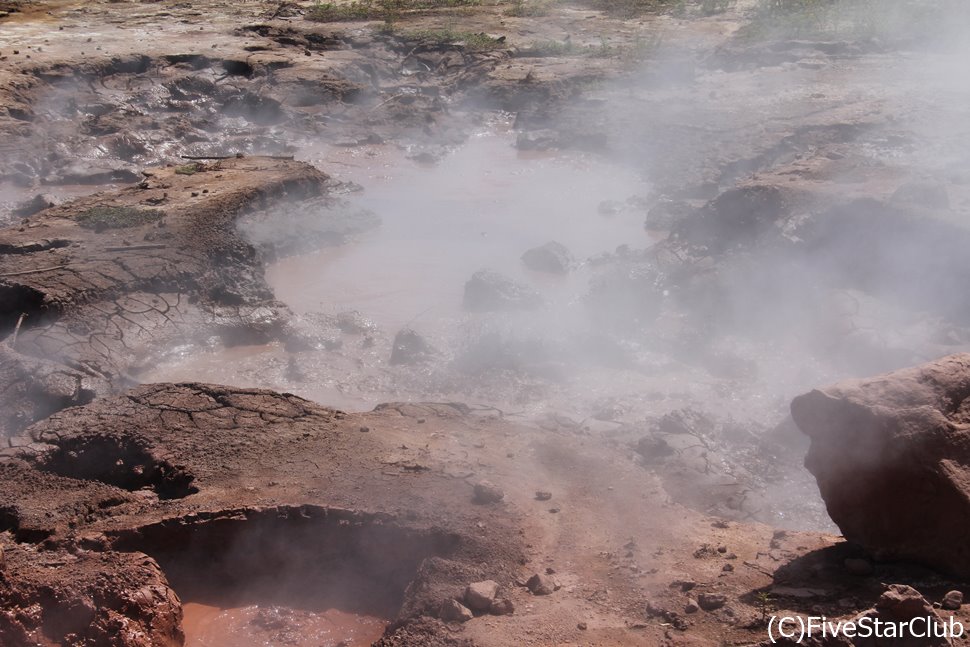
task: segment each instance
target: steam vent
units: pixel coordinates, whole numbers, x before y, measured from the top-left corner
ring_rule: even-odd
[[[962,0],[115,0],[0,0],[0,647],[770,647],[906,647],[970,645],[970,467],[970,74],[970,4]]]

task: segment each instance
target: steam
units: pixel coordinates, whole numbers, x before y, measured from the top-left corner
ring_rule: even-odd
[[[734,3],[748,24],[731,13],[702,17],[689,2],[690,21],[705,21],[703,30],[681,30],[678,16],[647,22],[610,66],[634,66],[612,81],[576,86],[575,99],[500,113],[487,105],[432,100],[416,90],[424,72],[407,75],[408,88],[387,99],[366,95],[323,128],[305,113],[301,122],[284,123],[287,112],[321,97],[259,96],[249,64],[228,61],[162,87],[135,86],[132,108],[145,123],[162,113],[174,123],[183,118],[201,153],[295,152],[342,181],[365,189],[333,200],[287,205],[241,223],[241,232],[271,260],[266,275],[277,297],[295,312],[298,343],[225,349],[216,340],[207,354],[182,346],[144,380],[202,380],[285,389],[336,406],[363,410],[385,400],[450,398],[483,403],[535,419],[555,412],[596,433],[642,434],[669,412],[690,408],[717,415],[710,434],[741,425],[747,449],[783,432],[790,397],[825,382],[892,369],[970,348],[970,299],[963,294],[969,273],[970,127],[967,123],[970,11],[962,1],[756,1]],[[80,118],[98,123],[97,94],[129,95],[118,79],[89,91],[81,81],[53,88],[34,110],[60,130]],[[476,312],[462,308],[464,283],[486,268],[541,295],[539,307]],[[411,120],[431,104],[441,120],[394,146],[354,122],[385,114]],[[133,164],[184,151],[170,142],[117,137],[108,151],[81,149],[79,158],[124,157]],[[565,276],[526,268],[522,253],[555,240],[577,260]],[[396,333],[407,329],[424,338],[432,352],[412,364],[389,364]],[[596,59],[577,55],[563,64],[580,78]],[[376,59],[363,87],[398,69]],[[202,59],[172,56],[165,64],[188,69]],[[730,455],[738,446],[719,440],[718,449]],[[615,37],[585,33],[588,43]],[[455,146],[457,130],[470,136]]]

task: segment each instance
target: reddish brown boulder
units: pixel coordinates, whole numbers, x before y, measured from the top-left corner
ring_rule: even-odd
[[[5,549],[6,564],[0,579],[0,644],[12,647],[45,644],[56,644],[68,646],[97,645],[108,647],[180,647],[183,643],[181,603],[155,561],[142,553],[98,552],[55,550],[39,550],[34,546],[7,545]]]
[[[799,396],[790,405],[795,424],[812,439],[804,464],[815,476],[829,513],[847,539],[863,545],[879,559],[910,559],[963,576],[970,575],[970,545],[958,539],[970,531],[970,353],[950,356],[924,365],[866,379],[848,381]]]

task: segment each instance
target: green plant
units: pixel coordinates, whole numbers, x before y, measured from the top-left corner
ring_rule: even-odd
[[[687,0],[585,0],[583,3],[591,7],[602,11],[608,14],[620,17],[632,17],[649,13],[682,13],[685,9]]]
[[[771,594],[767,591],[761,591],[756,594],[755,599],[756,607],[759,611],[762,624],[767,624],[768,622],[770,613],[774,610],[773,600]]]
[[[539,57],[565,56],[574,53],[579,49],[569,40],[555,41],[557,40],[548,40],[534,43],[519,50],[520,55]]]
[[[355,1],[347,4],[339,4],[330,2],[317,4],[310,8],[306,15],[306,19],[319,22],[332,22],[364,20],[383,18],[388,10],[383,3],[364,0],[360,2]]]
[[[402,33],[401,37],[409,40],[413,40],[435,45],[441,45],[450,44],[463,45],[466,50],[473,51],[482,51],[501,47],[504,43],[504,37],[493,37],[483,32],[456,31],[450,28],[420,30]]]
[[[963,0],[760,0],[752,12],[750,23],[739,31],[739,36],[746,38],[791,38],[814,37],[836,38],[857,37],[895,37],[932,39],[936,42],[949,37],[963,38],[970,23],[970,5]]]
[[[726,12],[735,2],[735,0],[701,0],[699,7],[699,10],[702,15],[708,16]]]
[[[201,164],[194,163],[189,164],[177,167],[174,172],[180,175],[193,175],[198,172],[202,170]]]
[[[510,8],[505,11],[505,16],[516,17],[539,17],[548,15],[552,11],[554,0],[513,0]]]
[[[76,220],[82,227],[99,231],[106,229],[114,229],[131,227],[143,225],[158,221],[165,215],[161,210],[143,209],[127,206],[97,206],[82,212],[76,216]]]
[[[308,20],[320,22],[332,22],[374,20],[378,19],[392,22],[401,14],[418,14],[444,8],[455,8],[479,5],[482,0],[355,0],[349,3],[337,2],[320,2],[310,8],[305,17]]]

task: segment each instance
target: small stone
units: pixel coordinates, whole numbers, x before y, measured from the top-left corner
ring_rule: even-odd
[[[504,497],[504,492],[496,486],[487,481],[482,481],[474,485],[474,502],[480,504],[488,504],[501,502]]]
[[[724,572],[732,572],[735,570],[733,565],[731,564],[725,564],[722,568],[723,573]]]
[[[872,575],[874,569],[872,565],[868,560],[860,558],[846,558],[843,563],[845,568],[850,574],[858,576],[867,576]]]
[[[526,582],[526,586],[533,595],[548,595],[558,590],[559,586],[555,579],[547,575],[536,573]]]
[[[720,546],[717,548],[717,552],[723,554],[727,553],[727,547],[725,546]]]
[[[366,426],[362,426],[358,429],[362,433],[366,433],[370,432],[370,428]]]
[[[587,623],[582,621],[577,623],[577,629],[585,631],[588,627]]]
[[[700,607],[696,601],[692,599],[689,599],[684,608],[684,612],[687,614],[692,614],[698,612],[700,609]]]
[[[483,612],[488,610],[497,594],[499,587],[498,583],[492,580],[476,582],[468,585],[464,593],[464,602],[467,607],[473,611]]]
[[[552,499],[552,493],[545,491],[537,491],[535,494],[535,499],[539,501],[546,501]]]
[[[726,596],[721,594],[707,593],[703,593],[698,596],[697,601],[700,608],[706,611],[712,611],[721,608],[726,604],[727,600]]]
[[[963,600],[963,593],[958,590],[952,590],[944,595],[941,605],[944,610],[957,610],[961,608]]]
[[[514,613],[515,609],[513,602],[507,598],[497,599],[493,600],[488,610],[491,615],[511,615]]]
[[[893,620],[907,620],[917,617],[931,616],[933,614],[931,605],[917,590],[910,586],[901,584],[890,584],[877,601],[875,607],[878,612],[888,614]]]
[[[463,623],[470,620],[474,617],[473,612],[456,600],[450,599],[443,602],[439,610],[439,617],[446,622],[456,622]]]

